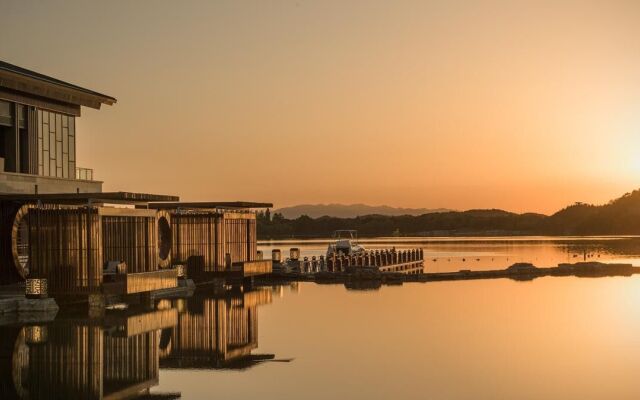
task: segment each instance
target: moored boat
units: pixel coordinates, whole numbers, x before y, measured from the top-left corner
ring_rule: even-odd
[[[365,248],[358,244],[357,234],[357,230],[336,230],[333,235],[334,243],[329,244],[326,255],[327,258],[331,258],[334,254],[337,256],[341,255],[348,256],[352,256],[361,254],[365,252]]]

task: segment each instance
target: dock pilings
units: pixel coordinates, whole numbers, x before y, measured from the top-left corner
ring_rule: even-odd
[[[353,267],[362,267],[377,268],[384,272],[400,272],[408,270],[415,271],[415,273],[422,272],[423,264],[423,249],[417,249],[397,250],[393,248],[391,249],[372,250],[350,255],[340,253],[336,254],[334,253],[327,257],[321,256],[304,257],[300,262],[300,272],[304,273],[327,272],[344,272]],[[273,253],[280,254],[280,250],[273,250]],[[294,249],[297,256],[299,254],[298,249]]]

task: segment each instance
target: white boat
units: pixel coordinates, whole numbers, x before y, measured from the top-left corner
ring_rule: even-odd
[[[327,258],[330,258],[334,254],[337,256],[341,254],[347,256],[349,256],[361,253],[365,251],[364,247],[360,246],[357,242],[357,231],[353,230],[336,230],[333,235],[334,243],[329,244],[327,251]]]

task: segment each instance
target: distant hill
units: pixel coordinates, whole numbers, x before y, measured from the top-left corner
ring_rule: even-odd
[[[430,213],[445,212],[452,211],[447,209],[407,208],[397,208],[383,205],[381,206],[371,206],[363,204],[352,204],[348,205],[340,204],[317,204],[315,205],[307,204],[281,208],[274,211],[281,214],[288,219],[294,219],[306,215],[312,218],[316,218],[325,216],[341,218],[351,218],[368,215],[379,215],[392,216],[409,215],[416,216]]]
[[[549,217],[545,222],[545,231],[555,234],[582,234],[597,235],[620,234],[640,234],[640,190],[636,190],[611,201],[607,204],[599,206],[579,203],[566,207]]]
[[[416,209],[396,209],[389,207],[373,207],[360,205],[344,206],[338,205],[300,206],[279,210],[283,215],[272,213],[273,218],[268,219],[264,213],[258,214],[258,235],[259,239],[294,237],[329,237],[335,229],[357,229],[361,236],[459,236],[482,235],[492,236],[499,235],[640,235],[640,189],[626,194],[603,205],[593,205],[577,203],[567,207],[550,216],[532,213],[518,214],[496,209],[459,211]]]

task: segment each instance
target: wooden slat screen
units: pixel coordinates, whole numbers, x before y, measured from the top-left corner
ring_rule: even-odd
[[[78,294],[84,294],[98,291],[102,283],[102,254],[100,220],[95,208],[61,208],[54,206],[46,206],[42,208],[33,208],[29,210],[30,277],[49,279],[49,293]]]

